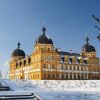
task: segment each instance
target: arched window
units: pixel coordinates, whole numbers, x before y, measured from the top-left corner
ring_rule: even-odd
[[[61,65],[61,69],[63,69],[63,65]]]
[[[72,58],[69,58],[69,62],[71,65],[72,61]]]
[[[45,65],[44,63],[43,68],[46,68],[46,64]]]
[[[62,78],[60,79],[64,79],[64,74],[62,74]]]
[[[21,67],[22,63],[22,62],[20,62],[19,64]]]
[[[72,70],[72,66],[69,66],[69,69]]]
[[[72,79],[72,74],[70,74],[70,79]]]
[[[76,79],[76,74],[74,72],[74,79]]]
[[[62,63],[64,63],[64,57],[62,57],[61,60]]]
[[[44,73],[44,79],[46,79],[46,73]]]
[[[50,51],[50,48],[48,48],[48,51]]]
[[[18,63],[16,63],[16,67],[18,67]]]
[[[26,64],[26,60],[24,60],[24,66]]]
[[[84,64],[87,64],[87,60],[84,60]]]
[[[66,74],[66,79],[68,79],[68,74]]]
[[[80,59],[77,59],[77,63],[80,64]]]
[[[75,70],[75,66],[73,66],[73,70]]]
[[[52,79],[55,79],[55,74],[52,74]]]
[[[49,73],[48,75],[48,79],[50,79],[51,78]]]
[[[41,52],[42,51],[45,49],[41,48]]]
[[[78,81],[80,79],[80,75],[78,73]]]
[[[79,70],[79,66],[77,66],[77,70]]]
[[[30,56],[28,59],[28,64],[30,64],[31,60]]]

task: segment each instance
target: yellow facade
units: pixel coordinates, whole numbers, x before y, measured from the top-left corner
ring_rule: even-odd
[[[96,52],[94,48],[88,42],[89,41],[87,38],[87,43],[86,44],[83,48],[82,52],[80,54],[67,52],[62,51],[58,49],[55,49],[53,42],[50,38],[47,37],[45,33],[46,29],[44,27],[43,29],[43,33],[36,41],[36,43],[34,47],[34,50],[30,56],[26,56],[22,53],[25,51],[21,51],[20,46],[20,44],[18,44],[18,48],[14,51],[12,57],[11,56],[10,69],[10,76],[9,74],[10,79],[22,79],[39,80],[72,80],[77,80],[86,79],[84,80],[91,79],[100,79],[100,70],[99,59],[100,58],[96,57]]]

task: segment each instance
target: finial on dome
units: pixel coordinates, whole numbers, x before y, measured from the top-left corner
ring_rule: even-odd
[[[44,35],[46,31],[44,19],[42,22],[42,31]]]
[[[20,43],[19,41],[18,43],[17,46],[18,44],[18,49],[19,49],[21,44]]]
[[[42,32],[43,30],[43,34],[45,34],[46,30],[46,29],[43,25]]]
[[[89,39],[87,35],[86,39],[87,45],[89,43]]]
[[[86,41],[88,45],[89,43],[89,38],[87,32],[86,34]]]

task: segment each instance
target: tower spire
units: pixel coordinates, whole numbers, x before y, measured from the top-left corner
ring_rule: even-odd
[[[44,35],[46,31],[44,19],[42,22],[42,31]]]
[[[87,35],[86,40],[87,44],[89,44],[89,39]]]
[[[20,43],[19,41],[18,43],[17,46],[18,44],[18,49],[19,49],[21,44]]]
[[[42,32],[43,30],[43,34],[45,34],[46,30],[46,29],[43,25]]]
[[[86,43],[89,44],[89,38],[87,32],[86,35]]]

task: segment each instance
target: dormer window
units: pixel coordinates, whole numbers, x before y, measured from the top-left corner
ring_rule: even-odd
[[[16,67],[18,67],[18,63],[16,63]]]
[[[84,64],[87,64],[87,60],[84,60]]]
[[[26,64],[26,60],[24,60],[24,66]]]
[[[77,63],[80,64],[80,60],[78,59],[77,58]]]
[[[64,57],[61,58],[61,63],[64,63]]]
[[[22,63],[22,62],[20,62],[19,64],[21,67]]]
[[[30,64],[31,60],[30,56],[28,59],[28,64]]]
[[[69,62],[71,65],[72,61],[72,58],[69,58]]]

